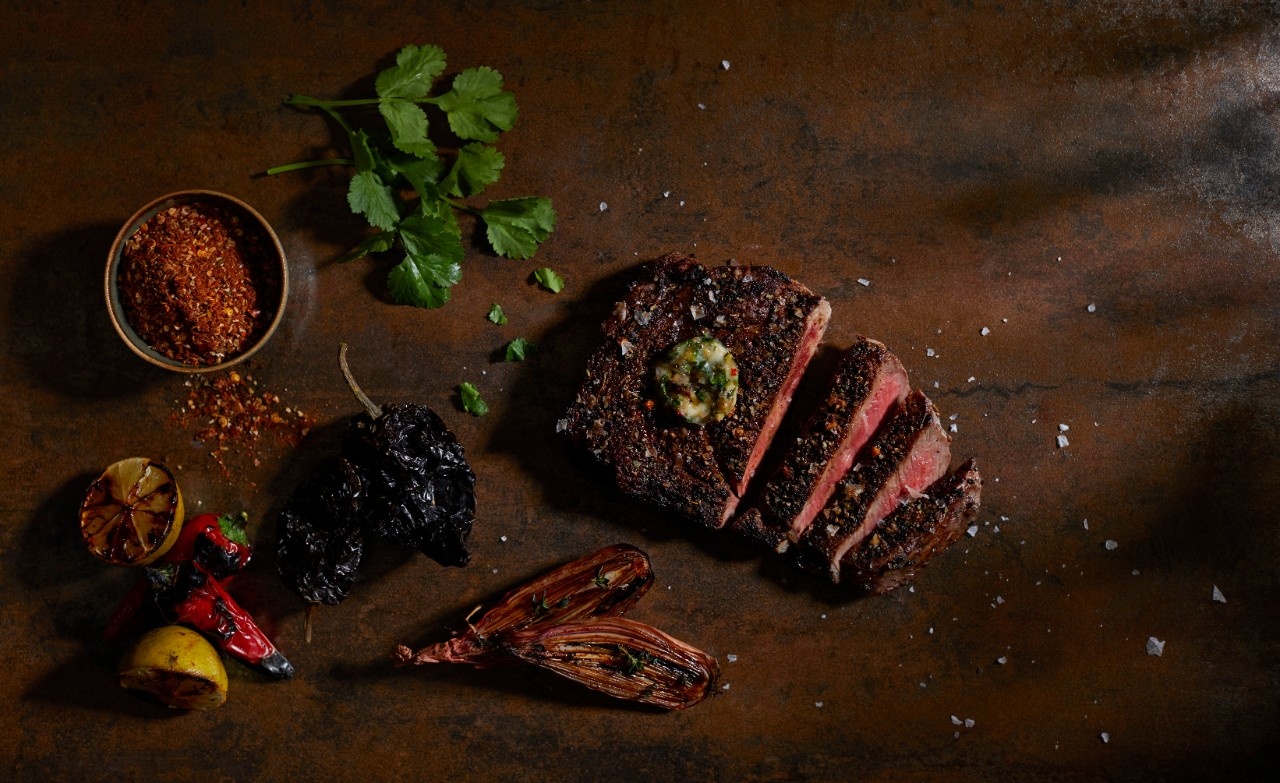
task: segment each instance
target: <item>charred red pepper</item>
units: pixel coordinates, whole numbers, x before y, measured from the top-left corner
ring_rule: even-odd
[[[108,621],[103,633],[103,641],[110,645],[136,635],[147,625],[147,615],[154,613],[154,607],[149,598],[149,582],[145,576],[136,581],[124,597]]]
[[[178,539],[165,557],[165,562],[180,564],[188,562],[196,562],[208,573],[221,579],[244,568],[249,562],[252,552],[245,531],[247,515],[244,511],[239,514],[216,515],[211,513],[201,514],[189,520],[184,524]]]
[[[204,634],[222,650],[248,666],[275,678],[286,679],[293,676],[294,668],[249,615],[225,590],[217,579],[195,562],[148,568],[147,575],[155,604],[166,622],[184,624]]]

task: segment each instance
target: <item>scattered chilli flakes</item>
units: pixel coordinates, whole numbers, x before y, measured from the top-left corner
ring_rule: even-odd
[[[201,376],[187,381],[188,395],[172,418],[177,425],[197,427],[192,437],[207,450],[209,456],[227,478],[231,478],[232,466],[260,465],[259,446],[261,439],[269,433],[275,434],[276,441],[295,448],[314,426],[314,418],[297,408],[284,405],[279,396],[260,387],[253,377],[233,370],[215,377]]]

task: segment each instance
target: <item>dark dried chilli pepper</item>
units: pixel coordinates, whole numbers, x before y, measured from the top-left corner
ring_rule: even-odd
[[[341,456],[322,462],[294,492],[278,524],[278,569],[288,585],[311,605],[341,603],[352,586],[368,534],[417,549],[446,566],[464,566],[471,558],[465,545],[475,516],[475,476],[457,439],[432,409],[415,403],[379,408],[360,389],[348,369],[345,343],[338,356],[344,378],[367,413],[353,418],[343,439]]]
[[[286,679],[293,676],[294,668],[249,615],[225,590],[217,580],[195,563],[183,563],[148,569],[147,573],[155,605],[166,622],[186,625],[204,634],[221,650],[250,667],[272,677]]]
[[[288,585],[309,603],[338,604],[345,598],[352,586],[362,557],[364,541],[359,512],[364,483],[354,465],[342,458],[331,458],[320,463],[296,489],[279,519],[277,547],[278,569]]]

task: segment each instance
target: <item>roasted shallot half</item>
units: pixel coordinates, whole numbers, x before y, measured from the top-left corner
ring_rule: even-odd
[[[605,694],[667,709],[680,709],[698,703],[710,693],[720,671],[715,659],[651,626],[620,617],[651,587],[653,576],[647,554],[632,546],[618,543],[556,569],[507,593],[461,635],[415,652],[406,645],[398,645],[392,656],[396,664],[467,663],[477,666],[524,662],[543,668]]]

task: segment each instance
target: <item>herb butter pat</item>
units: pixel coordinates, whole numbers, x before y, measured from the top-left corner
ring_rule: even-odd
[[[657,388],[663,400],[673,412],[690,423],[699,425],[724,419],[734,413],[739,387],[738,367],[732,353],[718,340],[709,336],[701,336],[679,343],[669,350],[656,366],[654,375]]]

